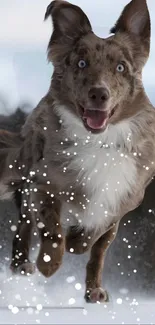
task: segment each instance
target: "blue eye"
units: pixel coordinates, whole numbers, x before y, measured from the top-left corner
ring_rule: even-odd
[[[84,60],[80,60],[78,63],[78,67],[82,69],[86,67],[86,62]]]
[[[125,68],[124,64],[121,63],[117,65],[117,68],[116,68],[118,72],[124,72]]]

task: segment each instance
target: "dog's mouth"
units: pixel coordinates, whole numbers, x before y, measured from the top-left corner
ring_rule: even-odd
[[[108,122],[110,118],[114,113],[115,110],[113,109],[109,114],[107,111],[96,109],[86,109],[81,106],[80,107],[80,114],[84,124],[87,130],[94,132],[102,132],[106,129]]]

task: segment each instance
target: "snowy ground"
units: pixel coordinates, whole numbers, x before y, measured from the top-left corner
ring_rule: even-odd
[[[103,283],[110,295],[110,304],[93,306],[85,303],[83,298],[84,290],[85,265],[88,258],[87,254],[82,256],[70,255],[66,254],[62,268],[51,279],[46,279],[37,272],[34,276],[25,277],[12,275],[9,269],[11,250],[11,243],[13,234],[12,230],[12,226],[17,224],[17,218],[15,209],[12,203],[1,204],[1,212],[0,227],[1,231],[0,254],[0,324],[34,324],[38,323],[45,324],[53,323],[64,324],[131,324],[150,324],[155,322],[154,300],[155,284],[154,280],[155,264],[154,266],[155,254],[155,226],[154,213],[147,210],[154,210],[155,206],[153,198],[150,193],[154,193],[155,187],[154,182],[149,189],[142,206],[137,210],[125,217],[121,224],[118,236],[108,253],[103,276]],[[38,247],[37,249],[38,242],[34,232],[31,255],[34,262]]]
[[[13,276],[9,270],[9,266],[11,254],[11,244],[13,233],[10,226],[17,224],[17,216],[14,204],[8,203],[0,203],[0,324],[35,324],[39,323],[44,324],[122,324],[148,324],[155,323],[155,314],[154,309],[155,283],[154,279],[155,269],[155,219],[154,215],[155,205],[153,193],[155,193],[155,182],[148,189],[144,202],[140,208],[124,218],[121,224],[118,236],[108,253],[103,278],[104,287],[110,292],[110,304],[93,306],[86,305],[83,299],[84,288],[85,267],[88,255],[74,256],[66,254],[63,266],[59,272],[50,279],[43,278],[38,272],[32,276],[24,278],[19,276]],[[11,0],[1,0],[0,6],[0,42],[1,46],[0,57],[0,112],[7,114],[13,111],[18,104],[27,101],[34,107],[40,99],[48,90],[52,68],[46,63],[46,48],[51,31],[50,22],[43,24],[43,15],[50,0]],[[97,0],[90,5],[87,1],[82,0],[70,1],[79,4],[87,12],[98,35],[107,35],[109,29],[114,23],[127,0],[117,0],[117,9],[114,5],[116,0],[105,1]],[[144,71],[144,81],[146,90],[151,100],[155,105],[154,83],[155,31],[155,0],[148,0],[152,21],[152,42],[150,59]],[[37,242],[35,234],[32,246],[32,256],[34,260],[37,253]]]

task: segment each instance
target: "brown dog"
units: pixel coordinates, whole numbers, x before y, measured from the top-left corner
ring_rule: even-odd
[[[13,247],[13,260],[11,266],[13,270],[22,269],[29,273],[34,271],[28,257],[30,238],[33,222],[37,223],[41,244],[39,255],[37,261],[37,268],[46,276],[51,276],[61,265],[65,248],[72,253],[80,254],[91,248],[91,255],[87,267],[85,300],[92,302],[107,300],[107,294],[101,287],[102,270],[106,251],[116,235],[120,219],[128,212],[137,207],[143,198],[145,189],[154,174],[155,146],[155,111],[144,91],[142,81],[142,70],[149,56],[150,42],[150,20],[146,0],[132,0],[125,8],[112,31],[114,35],[106,39],[101,39],[94,34],[88,18],[80,8],[65,1],[56,0],[48,6],[45,18],[52,17],[53,25],[53,31],[48,48],[48,59],[53,63],[54,71],[49,91],[29,117],[26,122],[22,132],[22,143],[12,155],[8,152],[6,163],[12,168],[3,172],[2,187],[7,186],[6,191],[10,189],[12,181],[22,187],[23,201],[21,209],[21,218]],[[67,232],[65,236],[64,227]]]

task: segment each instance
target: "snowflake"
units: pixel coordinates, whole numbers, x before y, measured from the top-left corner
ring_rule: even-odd
[[[41,222],[40,221],[37,225],[38,228],[41,229],[45,227],[45,225]]]
[[[36,307],[38,311],[41,311],[42,309],[42,305],[40,304],[39,303]]]
[[[58,246],[58,244],[56,243],[54,243],[52,244],[53,248],[57,248]]]
[[[73,276],[71,276],[66,279],[67,283],[71,284],[72,283],[75,281],[75,277]]]
[[[86,309],[83,310],[83,315],[85,315],[85,317],[88,313]]]
[[[76,302],[74,298],[70,298],[68,302],[69,304],[70,305],[76,304],[74,303]]]
[[[17,314],[19,311],[18,307],[13,307],[11,310],[13,314]]]
[[[33,313],[33,308],[27,308],[27,311],[28,315],[32,315]]]
[[[77,290],[81,290],[82,286],[80,283],[76,283],[75,286],[76,291]]]
[[[10,229],[11,229],[12,232],[15,232],[17,229],[18,228],[14,225],[12,225]]]
[[[121,298],[119,298],[116,300],[117,304],[121,305],[123,301]]]

